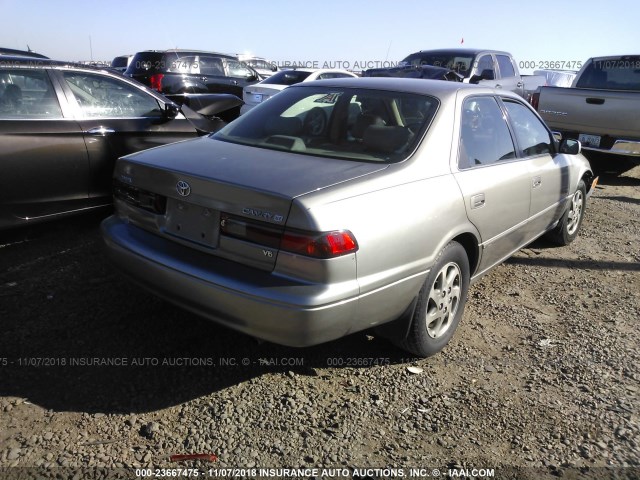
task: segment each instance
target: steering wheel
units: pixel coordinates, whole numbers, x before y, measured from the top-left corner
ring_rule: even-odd
[[[325,113],[322,108],[318,107],[313,107],[307,114],[303,122],[303,131],[308,134],[312,136],[319,136],[323,134],[326,128],[327,124],[327,117]]]

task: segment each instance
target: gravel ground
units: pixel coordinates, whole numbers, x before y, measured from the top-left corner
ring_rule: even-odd
[[[443,477],[484,478],[494,472],[493,478],[640,478],[639,380],[640,242],[640,171],[640,166],[622,176],[606,176],[590,201],[580,237],[569,247],[555,248],[543,241],[534,243],[472,287],[465,314],[454,340],[440,355],[427,359],[414,359],[368,331],[313,348],[293,349],[262,342],[210,323],[150,295],[123,279],[104,258],[98,227],[101,216],[90,216],[1,234],[0,246],[0,478],[141,478],[148,467],[152,477],[175,475],[180,467],[192,476],[230,478],[274,475],[289,478],[366,478],[429,477],[437,467]],[[177,462],[173,454],[209,454],[210,458]]]

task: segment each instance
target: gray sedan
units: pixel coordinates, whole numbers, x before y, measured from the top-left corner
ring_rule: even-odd
[[[290,346],[314,345],[371,327],[415,355],[430,356],[446,346],[461,319],[470,283],[544,233],[561,245],[574,241],[579,231],[587,199],[596,181],[577,141],[557,142],[536,113],[519,96],[498,90],[441,81],[381,78],[362,78],[303,83],[286,90],[211,136],[142,152],[118,160],[115,171],[115,214],[103,222],[102,231],[111,258],[129,277],[164,298],[198,314],[251,335]]]

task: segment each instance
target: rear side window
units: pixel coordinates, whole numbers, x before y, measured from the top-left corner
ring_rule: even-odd
[[[62,112],[56,94],[45,70],[17,70],[0,70],[0,119],[47,119],[62,118]]]
[[[201,73],[200,70],[201,66],[200,64],[199,57],[194,55],[195,56],[185,56],[172,60],[168,66],[167,71],[171,72],[189,74],[194,74]]]
[[[248,78],[254,75],[253,70],[247,67],[245,63],[238,60],[227,60],[227,64],[228,68],[229,76],[241,78]]]
[[[503,100],[505,106],[508,112],[522,156],[526,157],[538,155],[552,154],[552,140],[550,134],[535,114],[529,110],[529,108],[517,102],[507,100]]]
[[[592,61],[584,70],[577,82],[576,87],[581,88],[640,91],[640,56],[629,56],[625,57],[597,60]]]
[[[171,72],[187,74],[197,74],[217,76],[224,76],[224,69],[222,60],[220,57],[204,55],[191,55],[189,56],[184,56],[171,61],[168,71]]]
[[[515,70],[512,63],[511,58],[505,55],[496,55],[496,57],[500,71],[501,77],[515,77]]]
[[[497,162],[516,158],[514,144],[508,126],[501,110],[495,98],[487,96],[488,97],[470,97],[464,101],[461,119],[461,130],[459,150],[459,169],[465,169],[480,166],[493,164]]]
[[[128,66],[128,62],[130,57],[126,56],[118,56],[120,57],[115,57],[111,63],[111,67],[116,68],[125,68]]]

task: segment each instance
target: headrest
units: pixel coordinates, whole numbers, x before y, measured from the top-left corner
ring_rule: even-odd
[[[296,136],[300,135],[302,131],[303,123],[301,119],[297,117],[276,117],[264,126],[265,135],[279,135]]]
[[[365,129],[363,137],[363,144],[368,150],[386,153],[393,153],[406,145],[412,135],[407,128],[399,126],[391,126],[371,125]]]

